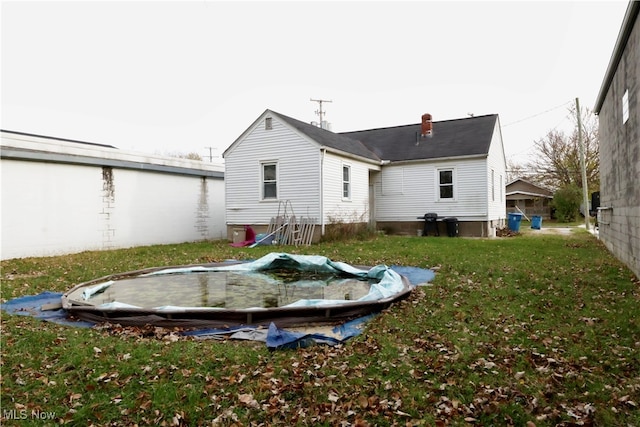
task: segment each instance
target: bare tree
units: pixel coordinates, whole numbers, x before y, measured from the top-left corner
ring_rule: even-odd
[[[194,160],[202,161],[203,159],[201,155],[197,153],[193,152],[189,152],[191,153],[187,153],[183,158],[187,159]]]
[[[527,179],[528,172],[525,166],[521,164],[515,162],[511,160],[507,160],[506,182],[508,183],[512,182],[517,179]]]
[[[533,171],[529,170],[529,166],[515,162],[511,160],[507,160],[507,172],[506,170],[507,183],[510,183],[518,179],[522,179],[535,184],[540,185],[544,187],[544,183],[540,181],[539,175]]]
[[[539,155],[527,164],[527,168],[533,172],[533,179],[549,188],[555,189],[573,184],[581,188],[582,183],[580,153],[575,107],[570,110],[574,119],[574,130],[568,135],[564,131],[550,130],[547,135],[533,144]],[[582,141],[585,152],[585,161],[588,189],[599,189],[599,145],[597,117],[590,111],[585,109],[582,113]]]
[[[173,153],[168,153],[167,156],[177,158],[179,158],[191,160],[196,160],[201,161],[203,160],[201,155],[195,152],[183,153],[175,152],[171,152]]]

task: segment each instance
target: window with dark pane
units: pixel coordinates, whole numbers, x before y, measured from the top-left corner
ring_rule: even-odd
[[[343,166],[343,198],[345,199],[349,199],[350,197],[350,166]]]
[[[273,199],[277,198],[277,163],[264,163],[262,168],[263,180],[263,199]]]
[[[440,199],[449,199],[453,198],[453,170],[439,170],[439,185]]]

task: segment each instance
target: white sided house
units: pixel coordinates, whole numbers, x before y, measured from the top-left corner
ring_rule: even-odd
[[[335,133],[267,109],[225,152],[225,188],[227,232],[229,236],[244,225],[251,225],[259,232],[264,231],[272,218],[282,213],[284,200],[296,216],[315,219],[317,240],[332,224],[343,222],[367,223],[376,228],[394,234],[416,234],[423,226],[425,213],[436,213],[440,219],[454,218],[458,221],[460,236],[495,236],[496,228],[503,225],[506,217],[505,188],[506,165],[498,116],[491,115],[430,123],[431,115],[424,115],[419,124],[341,133]],[[440,224],[441,234],[446,235],[445,226]]]

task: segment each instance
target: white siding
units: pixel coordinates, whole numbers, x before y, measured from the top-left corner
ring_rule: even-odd
[[[380,174],[376,174],[374,185],[375,203],[375,217],[377,221],[413,221],[428,212],[434,212],[441,216],[453,216],[462,221],[483,221],[504,219],[506,215],[504,190],[506,171],[503,143],[498,122],[496,124],[489,151],[488,157],[466,158],[448,160],[386,165]],[[439,191],[438,184],[438,169],[451,168],[454,172],[454,200],[438,200]],[[494,172],[495,199],[491,198],[491,173],[492,168]]]
[[[372,219],[382,222],[402,222],[415,221],[429,211],[442,216],[455,216],[461,221],[488,221],[505,218],[505,193],[504,189],[506,168],[499,124],[496,124],[488,156],[394,163],[382,166],[355,159],[327,150],[274,115],[269,129],[265,129],[265,120],[272,113],[268,110],[243,133],[225,153],[226,165],[225,179],[227,207],[226,225],[268,224],[270,218],[276,215],[281,202],[289,200],[297,216],[318,217],[321,225],[337,222],[368,222]],[[277,184],[278,199],[261,201],[261,165],[265,162],[277,163],[278,171]],[[439,199],[438,171],[445,168],[453,171],[454,198],[450,199]],[[346,165],[350,168],[351,193],[349,198],[343,197],[343,169]],[[491,170],[494,174],[495,197],[491,196]]]
[[[326,153],[323,160],[324,170],[323,196],[325,217],[324,221],[326,225],[336,221],[343,222],[369,222],[369,165],[359,161],[338,156],[330,153]],[[342,198],[342,177],[343,165],[350,166],[351,174],[351,196],[348,201]]]
[[[225,157],[225,165],[226,219],[227,225],[268,224],[271,218],[277,214],[280,201],[289,200],[296,216],[320,218],[320,181],[319,176],[320,150],[315,145],[273,116],[271,130],[265,130],[264,117],[257,121],[227,153]],[[278,173],[277,188],[278,200],[261,200],[261,164],[265,161],[277,162]]]
[[[441,216],[455,216],[461,221],[483,220],[487,219],[487,197],[486,158],[481,158],[443,161],[425,162],[396,165],[387,165],[383,167],[382,173],[376,175],[375,190],[376,221],[413,221],[428,212],[434,212]],[[441,168],[454,168],[454,200],[438,200],[438,192],[437,171]],[[390,179],[388,184],[384,179]],[[389,187],[393,190],[384,190]],[[402,178],[402,183],[397,182]]]
[[[488,205],[489,207],[488,220],[498,220],[506,218],[506,198],[505,194],[506,184],[506,164],[502,139],[498,120],[495,128],[491,144],[487,161]],[[495,188],[495,199],[492,201],[491,192],[491,170],[494,170]]]
[[[383,196],[395,196],[404,194],[404,185],[405,181],[404,176],[405,167],[391,167],[389,168],[385,168],[382,170],[381,187],[381,192]]]

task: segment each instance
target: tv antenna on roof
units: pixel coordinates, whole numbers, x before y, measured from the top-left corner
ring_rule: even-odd
[[[323,115],[327,113],[323,112],[322,107],[323,102],[327,102],[331,103],[333,101],[331,100],[314,99],[310,98],[310,101],[314,102],[318,102],[319,106],[319,109],[314,112],[318,115],[319,115],[319,119],[320,125],[322,128],[323,119]]]

